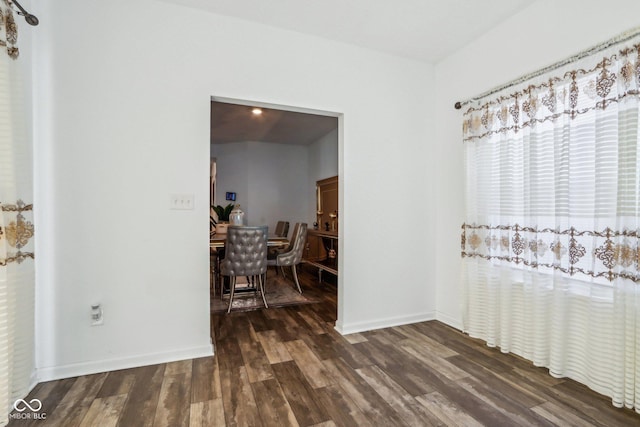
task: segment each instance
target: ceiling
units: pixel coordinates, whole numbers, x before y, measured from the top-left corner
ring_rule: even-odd
[[[436,63],[474,40],[511,16],[531,5],[535,0],[287,0],[163,0],[169,2],[223,15],[358,46],[398,56],[431,63]],[[262,116],[252,116],[250,107],[220,102],[212,102],[211,133],[211,142],[215,144],[242,141],[259,141],[294,144],[308,144],[337,127],[337,118],[265,108]]]
[[[431,63],[435,63],[459,49],[508,18],[529,6],[537,0],[314,0],[164,0],[169,2],[183,5],[222,15],[229,16],[270,26],[307,34]]]
[[[306,145],[310,144],[338,127],[338,121],[337,117],[303,113],[270,108],[261,108],[262,114],[256,116],[252,112],[253,107],[224,102],[211,101],[211,143],[216,144],[251,141],[301,145]]]

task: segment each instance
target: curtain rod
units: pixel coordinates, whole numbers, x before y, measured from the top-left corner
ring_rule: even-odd
[[[624,42],[631,39],[640,34],[640,26],[621,34],[609,40],[599,44],[577,54],[546,67],[536,71],[520,77],[500,86],[496,87],[462,102],[459,101],[454,104],[455,109],[459,109],[468,104],[496,93],[508,88],[519,84],[548,72],[554,70],[571,63],[620,43]]]
[[[28,24],[34,26],[38,25],[39,21],[37,17],[33,15],[28,12],[19,4],[17,0],[10,0],[10,3],[13,3],[19,10],[18,14],[24,16],[25,19]]]

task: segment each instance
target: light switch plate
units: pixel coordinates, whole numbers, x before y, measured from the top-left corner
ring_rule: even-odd
[[[175,210],[194,210],[194,194],[170,194],[170,209]]]

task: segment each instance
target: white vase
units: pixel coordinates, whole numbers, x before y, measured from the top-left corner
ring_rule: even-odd
[[[219,222],[216,224],[216,228],[215,230],[216,234],[225,234],[227,233],[227,229],[229,225],[230,224],[226,223]]]
[[[229,217],[230,225],[237,226],[241,226],[243,225],[244,213],[240,208],[240,204],[236,204],[234,208],[229,215]]]

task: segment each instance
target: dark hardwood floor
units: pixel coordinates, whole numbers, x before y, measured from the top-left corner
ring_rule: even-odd
[[[640,426],[640,416],[631,410],[612,407],[610,400],[573,381],[553,378],[547,372],[516,356],[504,354],[437,321],[384,329],[343,337],[333,329],[336,316],[336,287],[328,284],[318,285],[314,270],[302,269],[300,276],[305,293],[317,295],[322,303],[211,316],[211,327],[216,349],[215,357],[188,360],[66,379],[38,384],[27,399],[39,398],[47,420],[11,420],[10,426],[285,426],[428,426],[432,425],[453,426]]]

